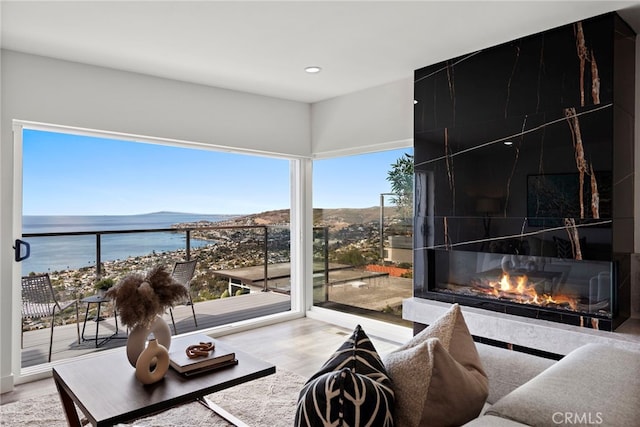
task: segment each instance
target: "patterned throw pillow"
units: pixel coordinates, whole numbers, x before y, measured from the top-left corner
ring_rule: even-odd
[[[358,325],[349,339],[346,340],[317,373],[307,381],[300,393],[296,410],[295,426],[344,426],[355,427],[368,425],[378,427],[393,426],[394,394],[391,381],[382,362],[373,344],[359,325]]]

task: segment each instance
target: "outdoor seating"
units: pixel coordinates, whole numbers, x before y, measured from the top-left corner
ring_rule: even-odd
[[[191,294],[190,285],[191,280],[194,276],[197,260],[191,260],[189,261],[181,261],[175,263],[171,276],[174,280],[183,285],[187,289],[188,299],[185,301],[186,305],[190,305],[194,321],[196,327],[198,326]],[[177,332],[172,308],[169,308],[174,331],[175,335]]]
[[[41,274],[22,277],[22,320],[50,318],[50,338],[48,358],[49,363],[51,360],[53,337],[53,332],[55,324],[55,316],[65,310],[75,305],[76,315],[76,322],[78,343],[80,343],[80,335],[78,319],[78,303],[76,299],[68,301],[58,301],[57,299],[48,274]]]

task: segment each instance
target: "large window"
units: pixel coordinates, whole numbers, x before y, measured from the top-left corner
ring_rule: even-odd
[[[402,300],[412,296],[413,172],[412,148],[313,161],[314,246],[314,305],[389,321],[402,323]]]
[[[180,146],[173,146],[29,129],[24,129],[22,138],[23,168],[23,240],[30,244],[31,256],[20,263],[22,276],[48,273],[58,300],[80,300],[80,315],[71,309],[56,318],[53,361],[96,351],[95,339],[75,341],[77,321],[86,338],[93,338],[98,325],[100,336],[116,333],[114,306],[103,304],[99,322],[95,322],[97,305],[84,304],[83,298],[100,293],[104,282],[115,284],[129,273],[144,273],[160,263],[170,271],[176,261],[197,259],[196,273],[189,285],[199,329],[215,327],[225,320],[210,303],[230,304],[242,297],[242,316],[237,311],[227,319],[235,322],[254,316],[246,299],[255,296],[256,313],[261,315],[290,310],[289,280],[265,280],[290,262],[289,210],[290,206],[290,160]],[[23,321],[22,367],[47,362],[49,318],[32,318]],[[173,309],[177,334],[196,329],[191,308]],[[103,342],[102,349],[125,344],[115,338]],[[265,290],[271,290],[271,299],[267,301]]]

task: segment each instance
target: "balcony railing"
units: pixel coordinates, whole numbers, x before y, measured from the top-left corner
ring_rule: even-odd
[[[209,328],[228,323],[291,310],[290,298],[287,294],[290,286],[286,279],[286,293],[282,289],[285,285],[270,278],[279,270],[274,264],[289,260],[289,237],[288,226],[245,225],[241,226],[205,226],[164,228],[37,233],[23,233],[23,240],[33,242],[35,238],[65,238],[73,236],[93,236],[95,240],[94,252],[95,264],[79,267],[50,272],[57,291],[80,300],[86,295],[96,293],[92,285],[103,276],[113,276],[115,263],[119,263],[118,274],[122,275],[151,266],[137,264],[137,260],[143,256],[131,256],[123,260],[105,259],[106,248],[104,236],[158,233],[173,233],[184,236],[184,246],[173,251],[157,252],[150,250],[146,256],[150,264],[171,259],[198,259],[197,273],[207,276],[202,286],[209,286],[209,274],[221,271],[226,267],[233,271],[233,260],[241,260],[243,267],[250,266],[263,278],[255,281],[260,287],[252,286],[254,293],[246,298],[219,298],[219,288],[206,289],[202,298],[194,299],[198,324],[196,328],[188,310],[182,310],[181,306],[175,307],[176,323],[181,334],[196,329]],[[115,346],[124,345],[124,341],[112,340],[99,348],[94,347],[92,342],[74,343],[74,337],[68,336],[78,322],[87,328],[87,337],[94,333],[97,323],[85,321],[85,317],[93,318],[95,307],[85,315],[86,307],[80,306],[80,319],[75,319],[75,312],[63,320],[64,325],[56,326],[54,334],[54,359],[66,358]],[[49,332],[45,325],[31,324],[24,331],[23,367],[46,362],[46,349],[41,345],[41,335]],[[99,322],[100,334],[116,332],[113,323],[113,308],[108,305],[102,311],[104,321]],[[211,240],[211,244],[196,248],[191,244],[196,240]],[[75,284],[72,278],[78,272],[85,273]],[[272,290],[272,286],[281,288],[278,293],[260,291]],[[37,251],[32,251],[32,256],[37,260]],[[216,246],[223,249],[212,254]],[[60,251],[65,251],[64,244],[60,244]],[[224,283],[224,275],[219,282]],[[45,324],[50,320],[42,319]]]
[[[220,231],[241,230],[261,230],[264,236],[263,244],[264,277],[265,291],[267,284],[269,256],[268,248],[269,238],[269,227],[261,225],[249,225],[247,226],[214,226],[192,227],[166,228],[140,229],[114,230],[92,231],[59,232],[45,233],[25,233],[22,235],[23,239],[38,237],[55,237],[86,236],[91,235],[95,236],[95,274],[97,279],[102,278],[102,237],[106,235],[119,235],[149,233],[184,233],[185,237],[185,242],[186,260],[191,260],[191,246],[192,234],[195,230],[198,232],[216,230]]]
[[[77,282],[84,284],[74,294],[77,299],[95,293],[92,284],[104,276],[113,277],[116,269],[118,275],[149,268],[154,264],[175,259],[198,259],[197,275],[204,276],[199,285],[210,286],[209,274],[225,278],[228,286],[232,278],[245,277],[252,288],[254,298],[220,299],[205,290],[201,298],[194,298],[199,327],[211,327],[251,316],[255,317],[290,310],[290,263],[290,238],[288,226],[247,225],[243,226],[211,226],[207,225],[169,228],[33,233],[23,233],[23,239],[42,238],[58,238],[74,236],[93,236],[96,242],[92,252],[96,263],[67,271],[53,271],[52,279],[56,278],[61,292],[67,287],[74,287],[72,276],[81,271]],[[313,227],[314,252],[313,273],[314,303],[331,308],[350,311],[360,315],[373,315],[378,318],[403,299],[411,295],[411,280],[391,277],[387,273],[371,271],[345,263],[329,262],[329,254],[346,241],[361,240],[352,229],[330,238],[327,227]],[[173,233],[184,236],[184,245],[180,249],[155,253],[150,250],[146,257],[129,257],[124,260],[104,260],[110,243],[102,240],[106,236],[129,235],[139,233]],[[95,351],[99,349],[75,345],[69,340],[54,339],[54,359],[64,358],[83,351]],[[35,338],[47,331],[33,329],[25,332],[25,348],[23,354],[23,367],[41,362],[40,352],[26,352],[32,333]],[[180,306],[174,312],[181,333],[194,327],[189,310],[180,315]],[[212,244],[196,248],[194,240],[209,240]],[[80,319],[68,319],[67,323],[84,322],[82,306]],[[281,294],[282,300],[261,291],[267,291],[271,294]],[[106,318],[112,320],[113,312],[106,311]],[[55,355],[57,342],[61,346],[59,355]],[[124,343],[116,341],[101,348]],[[401,320],[400,315],[392,314],[396,321]],[[242,270],[250,272],[243,277]],[[33,251],[33,257],[37,258],[37,251]]]

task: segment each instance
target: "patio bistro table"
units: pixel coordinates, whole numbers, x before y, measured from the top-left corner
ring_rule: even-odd
[[[104,303],[110,302],[110,299],[100,295],[95,295],[83,298],[79,301],[86,304],[86,308],[82,330],[81,338],[82,342],[94,340],[95,342],[95,347],[97,348],[111,339],[120,338],[128,338],[125,336],[118,336],[119,332],[118,326],[117,313],[114,308],[115,327],[115,331],[113,334],[105,336],[99,336],[99,330],[100,322],[104,320],[100,315],[101,305]],[[95,337],[91,338],[85,338],[85,330],[91,304],[97,304],[97,312],[94,321],[96,322]]]

